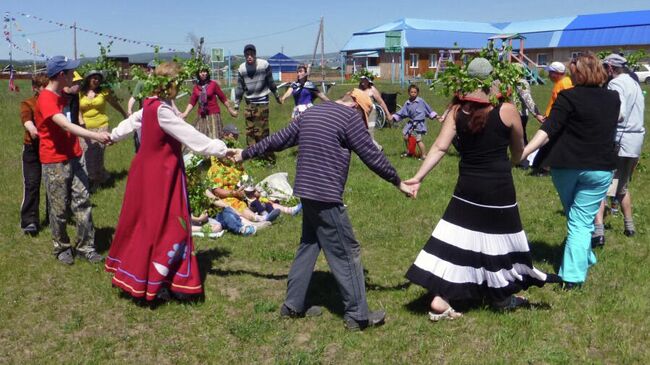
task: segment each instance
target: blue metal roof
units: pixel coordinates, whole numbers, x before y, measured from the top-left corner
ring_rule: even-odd
[[[287,56],[282,53],[278,53],[271,57],[267,60],[271,66],[273,72],[279,72],[277,71],[287,72],[295,71],[300,62]]]
[[[498,34],[511,34],[518,33],[526,37],[525,48],[585,47],[650,44],[650,10],[637,11],[583,15],[505,23],[485,23],[404,18],[359,32],[355,33],[341,51],[379,50],[385,47],[385,31],[403,31],[403,43],[406,48],[482,48],[489,37]],[[512,45],[518,48],[518,43]]]

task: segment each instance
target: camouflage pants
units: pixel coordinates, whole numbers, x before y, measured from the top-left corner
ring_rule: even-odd
[[[111,177],[105,167],[105,145],[97,141],[85,138],[80,138],[81,146],[83,150],[85,163],[89,179],[91,184],[101,184]],[[99,132],[108,132],[108,126],[98,128],[90,129],[90,131]]]
[[[220,114],[213,114],[203,117],[199,117],[194,123],[196,129],[203,134],[211,138],[222,138],[223,134],[223,127],[222,120]]]
[[[269,127],[269,105],[268,104],[249,104],[246,106],[245,113],[246,129],[247,145],[250,146],[269,136],[270,132]],[[273,152],[269,152],[262,157],[272,163],[275,163],[275,156]]]
[[[66,226],[69,208],[75,217],[77,234],[76,248],[81,254],[94,251],[94,240],[95,232],[92,219],[91,204],[89,198],[88,179],[83,158],[74,158],[65,162],[46,164],[42,165],[48,199],[50,204],[49,219],[54,248],[53,252],[55,256],[61,252],[71,247],[70,239],[67,233]]]

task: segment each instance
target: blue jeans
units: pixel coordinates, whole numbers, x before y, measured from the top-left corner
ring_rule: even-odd
[[[216,219],[222,226],[225,229],[233,233],[238,234],[240,233],[243,226],[241,219],[235,210],[230,207],[227,207],[217,214]]]
[[[598,211],[601,202],[605,197],[608,188],[612,179],[613,172],[570,169],[552,169],[551,173],[553,182],[559,194],[567,219],[567,236],[563,259],[559,274],[564,281],[574,283],[583,283],[586,279],[588,267],[596,263],[596,258],[591,248],[591,235],[594,229],[593,221]]]

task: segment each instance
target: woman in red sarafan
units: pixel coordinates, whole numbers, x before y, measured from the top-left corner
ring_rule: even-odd
[[[105,265],[106,271],[114,273],[112,283],[134,297],[152,300],[158,297],[165,298],[168,289],[178,297],[201,294],[203,290],[191,235],[190,215],[184,166],[181,152],[183,143],[197,154],[224,157],[228,149],[223,142],[217,139],[211,139],[200,133],[177,115],[169,102],[177,95],[179,67],[176,63],[171,62],[158,65],[155,74],[171,81],[154,91],[154,96],[146,99],[143,108],[119,124],[111,133],[112,141],[119,141],[140,128],[141,146],[130,167],[123,204],[113,241]]]

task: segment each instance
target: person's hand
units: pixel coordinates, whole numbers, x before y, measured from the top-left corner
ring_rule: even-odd
[[[35,140],[39,138],[39,137],[38,133],[37,128],[33,127],[28,127],[27,130],[32,140]]]
[[[412,178],[400,183],[408,186],[409,189],[410,187],[411,195],[413,198],[417,198],[417,194],[421,185],[421,181],[420,180],[415,178]],[[401,191],[401,186],[400,189]]]
[[[277,95],[275,95],[275,98],[278,104],[283,104],[283,100]]]
[[[130,109],[128,112],[127,110],[127,115],[130,117],[133,113]]]
[[[535,118],[541,123],[544,123],[546,119],[546,117],[540,114],[536,115],[535,114]]]
[[[234,162],[238,163],[243,161],[242,152],[244,151],[241,149],[236,149],[229,148],[226,153],[226,157],[233,161]]]
[[[234,118],[237,118],[238,116],[238,111],[232,108],[229,108],[228,111],[230,115]]]
[[[233,190],[231,192],[231,196],[241,200],[245,199],[245,193],[242,187],[241,189]]]
[[[181,119],[185,119],[187,117],[188,113],[183,112],[179,114],[179,116]]]
[[[402,192],[408,197],[412,197],[415,198],[416,191],[410,186],[404,183],[405,182],[400,182],[399,189]]]
[[[104,132],[100,132],[96,133],[96,138],[93,138],[97,141],[103,144],[108,145],[112,144],[114,142],[111,140],[111,136],[109,132],[103,131]]]

